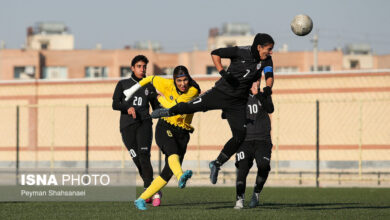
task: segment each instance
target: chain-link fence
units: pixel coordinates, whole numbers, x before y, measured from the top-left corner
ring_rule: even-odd
[[[275,99],[275,112],[271,115],[273,148],[271,165],[272,169],[269,181],[269,185],[340,185],[379,186],[390,185],[390,100],[317,100],[312,101]],[[79,168],[118,167],[134,166],[128,153],[123,145],[119,131],[119,114],[106,105],[67,105],[9,105],[0,107],[1,122],[0,127],[0,166],[4,168],[15,168],[15,172],[20,168],[58,168],[75,167]],[[208,184],[208,161],[215,159],[224,144],[232,135],[226,120],[220,118],[220,111],[211,111],[206,113],[196,113],[193,122],[195,130],[191,137],[183,168],[195,170],[194,183]],[[235,177],[234,156],[230,161],[222,167],[219,183],[234,183]],[[151,156],[154,171],[157,173],[165,163],[154,141]],[[254,167],[248,179],[254,179]]]

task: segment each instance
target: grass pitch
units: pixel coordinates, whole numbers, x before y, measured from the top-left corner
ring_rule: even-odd
[[[163,198],[161,207],[153,207],[148,204],[148,211],[137,211],[131,202],[4,202],[0,203],[0,219],[145,219],[226,219],[333,219],[390,219],[390,189],[382,188],[271,188],[265,188],[261,195],[261,205],[253,209],[234,210],[235,198],[235,187],[189,187],[181,190],[177,188],[168,187],[163,190]],[[248,206],[253,188],[247,188],[245,205]]]

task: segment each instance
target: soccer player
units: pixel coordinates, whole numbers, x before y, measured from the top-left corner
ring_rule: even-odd
[[[214,87],[206,92],[198,98],[188,103],[179,103],[171,108],[167,109],[162,108],[154,111],[151,115],[154,118],[170,116],[180,114],[189,114],[200,111],[205,111],[217,109],[221,109],[225,112],[227,120],[231,129],[233,137],[226,143],[216,160],[210,162],[210,180],[214,185],[217,181],[218,173],[221,166],[233,155],[244,140],[246,135],[246,106],[247,100],[252,83],[259,80],[263,71],[265,73],[266,85],[262,92],[267,96],[271,95],[273,83],[273,64],[271,56],[274,45],[274,40],[269,34],[260,33],[255,36],[252,46],[242,47],[230,47],[217,49],[211,52],[213,62],[216,68],[223,77],[216,82]],[[226,72],[221,63],[221,58],[228,58],[231,62]]]
[[[190,170],[183,172],[181,167],[190,137],[190,133],[192,133],[194,129],[191,125],[193,114],[183,114],[174,116],[161,118],[157,123],[155,136],[157,144],[165,155],[165,165],[160,175],[152,183],[140,196],[134,203],[137,209],[142,210],[146,210],[146,200],[159,191],[164,187],[173,175],[177,178],[179,188],[184,188],[188,179],[192,177],[192,171]],[[169,108],[178,103],[187,102],[195,98],[199,95],[200,91],[199,85],[192,79],[186,67],[182,66],[177,66],[174,70],[173,75],[173,79],[167,79],[157,76],[150,76],[145,78],[130,89],[126,96],[131,97],[139,89],[151,83],[161,95],[158,96],[158,100],[164,108]]]
[[[251,94],[248,99],[247,106],[247,134],[245,140],[239,148],[236,154],[237,177],[236,182],[236,202],[235,209],[242,209],[244,206],[244,198],[246,186],[246,179],[250,169],[253,164],[253,160],[256,159],[257,168],[258,168],[254,190],[249,206],[253,208],[257,206],[259,202],[259,196],[270,172],[270,163],[272,146],[271,135],[271,124],[269,114],[273,113],[274,107],[271,96],[267,96],[258,90],[258,84],[256,81],[251,88]]]
[[[142,55],[135,56],[131,62],[131,66],[132,74],[129,78],[121,80],[117,83],[113,96],[112,108],[121,112],[120,119],[120,130],[123,142],[128,150],[131,157],[134,162],[143,181],[145,190],[150,185],[153,180],[153,170],[150,159],[150,153],[153,133],[152,130],[152,120],[149,113],[149,104],[151,104],[153,109],[158,108],[159,104],[157,100],[157,93],[154,87],[150,85],[146,86],[135,93],[131,100],[125,101],[125,97],[122,92],[136,84],[145,77],[148,61],[146,57]],[[155,204],[159,202],[158,194],[157,193]],[[147,202],[151,202],[150,198]]]

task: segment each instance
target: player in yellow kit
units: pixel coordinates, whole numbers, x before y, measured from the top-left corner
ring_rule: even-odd
[[[164,117],[159,120],[156,127],[156,133],[155,135],[157,144],[165,155],[165,165],[161,173],[141,195],[134,203],[137,209],[142,210],[146,210],[146,205],[145,200],[152,196],[165,186],[172,176],[173,174],[177,178],[179,188],[184,188],[188,179],[192,177],[192,171],[190,170],[183,172],[181,166],[186,151],[190,136],[194,129],[191,125],[193,114],[184,114],[170,117]],[[129,89],[124,91],[124,94],[129,98],[141,87],[151,83],[161,95],[158,96],[158,100],[163,108],[169,108],[181,102],[189,102],[198,96],[200,92],[199,86],[190,76],[186,67],[182,66],[177,66],[174,70],[173,79],[167,79],[157,76],[150,76],[143,79],[140,82]]]

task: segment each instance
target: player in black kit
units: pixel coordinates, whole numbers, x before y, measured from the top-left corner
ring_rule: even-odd
[[[247,100],[252,83],[259,80],[263,71],[267,82],[262,92],[267,96],[272,95],[273,77],[273,64],[271,56],[274,45],[274,41],[270,35],[262,33],[258,33],[255,37],[252,45],[243,47],[230,47],[217,49],[211,52],[213,62],[222,77],[216,82],[214,87],[190,102],[186,103],[179,103],[173,107],[168,109],[158,109],[150,115],[154,118],[165,117],[180,114],[189,114],[195,112],[222,109],[225,114],[232,132],[233,137],[226,143],[221,152],[215,161],[210,162],[210,180],[214,185],[217,181],[218,173],[221,165],[225,163],[233,155],[244,140],[246,135],[246,106]],[[226,72],[221,63],[221,58],[227,58],[232,61]]]
[[[237,177],[236,182],[236,202],[235,209],[242,209],[244,206],[244,198],[246,186],[246,179],[250,169],[253,165],[253,160],[256,159],[257,168],[258,168],[254,190],[249,206],[252,208],[257,206],[259,202],[259,195],[266,181],[271,168],[270,167],[271,152],[272,148],[271,133],[271,122],[268,114],[273,113],[274,109],[271,96],[267,96],[263,93],[258,91],[258,84],[256,81],[251,89],[251,94],[248,99],[247,105],[247,134],[245,140],[237,151],[236,156]]]
[[[120,80],[117,84],[113,96],[112,108],[121,112],[120,119],[120,130],[122,137],[122,139],[143,180],[145,189],[150,185],[153,180],[153,170],[150,159],[150,153],[153,135],[152,128],[152,120],[149,113],[149,104],[151,104],[153,109],[159,108],[159,104],[157,100],[157,93],[155,89],[152,85],[148,85],[136,92],[130,100],[126,101],[123,91],[131,87],[136,84],[145,77],[148,60],[145,56],[139,55],[134,57],[131,63],[132,74],[130,78]]]

